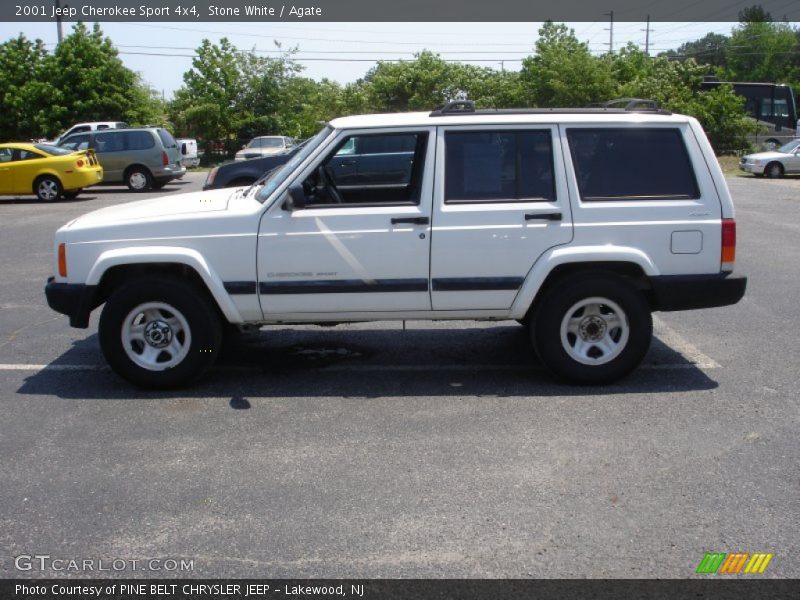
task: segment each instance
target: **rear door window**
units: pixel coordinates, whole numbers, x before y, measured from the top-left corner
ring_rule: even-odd
[[[155,146],[155,141],[153,135],[148,131],[122,131],[118,134],[125,136],[128,150],[146,150]]]
[[[101,133],[97,133],[95,136],[95,148],[98,153],[120,152],[126,150],[124,136],[119,132],[111,130]]]
[[[550,201],[556,200],[554,176],[552,142],[550,130],[504,130],[492,131],[482,130],[478,131],[448,131],[445,136],[446,151],[445,156],[445,202],[450,203],[515,202]]]
[[[567,128],[567,136],[580,194],[582,201],[697,199],[700,195],[693,168],[680,130],[675,128],[631,128]]]

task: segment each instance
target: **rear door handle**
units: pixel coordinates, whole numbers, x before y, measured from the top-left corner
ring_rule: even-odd
[[[351,166],[356,164],[356,161],[354,160],[343,160],[340,164],[343,166]]]
[[[397,224],[406,223],[413,224],[426,225],[430,223],[429,217],[395,217],[391,218],[391,224]]]
[[[533,220],[562,221],[562,212],[552,212],[550,213],[525,213],[525,221]]]

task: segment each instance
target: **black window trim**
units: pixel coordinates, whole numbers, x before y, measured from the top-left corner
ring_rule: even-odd
[[[573,172],[576,182],[579,199],[580,203],[644,202],[648,203],[677,201],[698,200],[703,199],[695,168],[680,125],[660,126],[655,126],[648,124],[643,126],[629,127],[616,125],[602,126],[565,126],[565,133],[566,139],[569,149]],[[617,131],[624,131],[633,130],[637,131],[648,130],[671,131],[677,134],[686,159],[691,169],[691,177],[695,191],[695,195],[683,194],[677,194],[653,196],[642,195],[598,196],[584,196],[577,174],[577,162],[569,135],[570,130],[576,130],[592,132],[612,130]]]
[[[449,128],[444,131],[444,195],[444,205],[464,205],[485,204],[489,205],[546,203],[553,204],[558,203],[557,174],[555,166],[555,149],[554,134],[556,130],[550,124],[534,124],[530,127],[520,127],[520,124],[510,124],[506,127],[500,125],[496,126],[466,127],[457,127]],[[447,137],[450,132],[461,133],[512,133],[516,134],[530,132],[545,132],[549,135],[550,149],[550,165],[553,178],[552,189],[553,199],[543,197],[507,198],[490,199],[486,198],[464,199],[447,199]],[[518,148],[515,158],[515,171],[519,173],[521,162],[521,155]],[[520,179],[515,176],[515,194],[519,196]]]

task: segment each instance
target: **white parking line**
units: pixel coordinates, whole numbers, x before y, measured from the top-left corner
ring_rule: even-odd
[[[705,354],[692,344],[686,340],[657,316],[653,315],[654,334],[660,341],[673,350],[679,353],[693,366],[700,369],[713,369],[718,368],[721,366],[710,357]],[[665,364],[660,368],[672,368]]]

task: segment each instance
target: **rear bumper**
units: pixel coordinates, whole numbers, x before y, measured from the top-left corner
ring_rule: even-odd
[[[735,304],[744,296],[748,277],[725,274],[706,275],[656,276],[650,278],[654,295],[654,310],[665,311],[674,311],[725,306]]]
[[[54,281],[54,277],[49,277],[45,287],[45,293],[49,307],[57,312],[69,316],[70,326],[78,328],[87,328],[91,311],[96,307],[96,292],[97,286],[78,284],[59,283]]]

